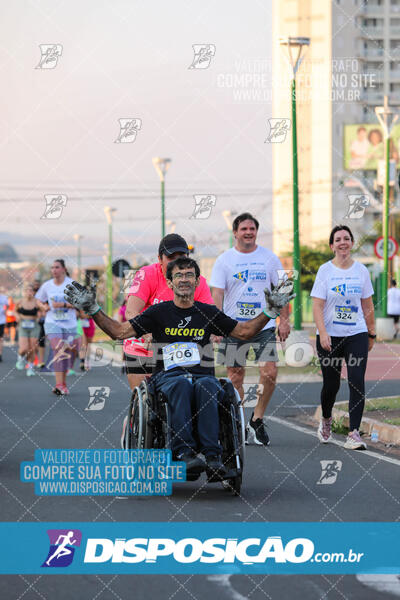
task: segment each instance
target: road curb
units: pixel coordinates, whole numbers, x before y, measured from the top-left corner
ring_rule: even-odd
[[[378,433],[378,440],[381,442],[400,445],[400,428],[399,426],[387,424],[368,417],[363,417],[360,427],[360,431],[369,436],[371,436],[372,429]],[[340,402],[332,409],[332,415],[334,419],[343,419],[343,422],[348,428],[349,424],[349,418],[347,410],[348,402]],[[313,418],[319,423],[322,415],[320,405],[314,413]],[[339,406],[343,406],[343,410],[340,410]]]

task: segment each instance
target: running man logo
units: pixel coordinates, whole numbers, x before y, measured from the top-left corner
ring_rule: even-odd
[[[46,530],[50,541],[50,546],[48,554],[44,562],[41,566],[44,567],[52,567],[56,568],[69,566],[72,562],[74,557],[75,548],[80,546],[82,538],[82,534],[80,530],[54,529],[50,530]]]
[[[246,271],[239,272],[233,275],[234,278],[245,283],[248,281],[248,270],[244,270]]]
[[[187,327],[188,323],[190,322],[192,317],[190,316],[188,317],[184,317],[186,318],[182,319],[178,325],[178,328],[183,328]]]
[[[349,204],[348,211],[344,218],[359,219],[363,217],[365,212],[366,207],[370,205],[370,199],[367,195],[353,194],[348,195]]]
[[[321,460],[320,462],[322,471],[319,479],[316,484],[333,484],[336,482],[338,474],[342,468],[342,461],[336,460]]]
[[[110,388],[105,386],[101,387],[90,387],[89,385],[88,389],[90,398],[89,397],[89,402],[85,410],[102,410],[104,407],[106,399],[108,399],[110,395]]]
[[[216,46],[213,44],[194,44],[192,46],[194,53],[194,57],[189,69],[206,69],[210,66],[211,60],[215,55],[216,50]]]
[[[287,118],[272,118],[267,120],[270,128],[269,134],[264,143],[281,143],[285,141],[287,134],[291,127],[291,120]]]
[[[339,284],[341,285],[337,285],[331,288],[331,290],[342,296],[345,296],[346,290],[346,284]]]
[[[243,405],[247,407],[254,407],[257,405],[259,396],[261,396],[263,392],[263,388],[264,388],[263,384],[256,384],[258,383],[253,384],[247,383],[249,384],[243,383],[244,392]]]
[[[39,63],[35,68],[38,69],[53,69],[57,66],[58,62],[58,58],[62,55],[63,47],[61,44],[41,44],[39,45],[41,56]]]
[[[299,275],[299,271],[294,269],[277,269],[278,280],[281,281],[285,280],[288,278],[292,279],[294,281],[298,279]]]
[[[67,203],[67,196],[62,194],[48,194],[44,195],[46,206],[43,214],[40,219],[57,219],[61,217],[63,209]]]
[[[216,196],[203,194],[201,195],[197,194],[193,196],[195,203],[195,207],[190,219],[206,219],[210,216],[212,209],[216,204]]]
[[[137,132],[141,129],[142,125],[142,120],[138,118],[120,118],[119,121],[120,127],[120,131],[118,136],[114,143],[132,143],[136,140]]]

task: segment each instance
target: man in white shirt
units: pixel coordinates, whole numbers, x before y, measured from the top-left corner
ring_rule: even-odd
[[[391,279],[391,286],[388,291],[387,296],[387,311],[388,317],[392,317],[394,321],[395,330],[394,339],[397,338],[400,328],[399,318],[400,316],[400,289],[397,288],[397,283],[395,279]]]
[[[265,308],[264,288],[272,289],[270,284],[277,285],[279,278],[279,271],[284,271],[281,262],[273,252],[256,244],[259,222],[249,213],[243,213],[235,218],[232,227],[236,245],[218,257],[213,267],[210,284],[216,306],[226,314],[239,321],[245,321],[254,318]],[[271,320],[254,338],[245,342],[232,337],[224,338],[219,347],[217,361],[227,366],[227,373],[243,402],[244,396],[243,385],[247,354],[250,348],[253,348],[259,368],[259,385],[257,391],[257,404],[246,428],[247,440],[263,446],[270,445],[263,418],[276,384],[277,370],[276,363],[278,359],[276,347],[275,328],[275,320]],[[290,331],[288,304],[281,311],[278,332],[280,341],[286,340]]]

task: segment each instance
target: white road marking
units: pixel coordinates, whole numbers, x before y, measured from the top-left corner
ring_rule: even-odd
[[[221,575],[215,575],[207,576],[207,580],[214,582],[220,587],[224,588],[225,590],[233,600],[248,600],[247,598],[235,590],[232,586],[230,581],[231,575],[229,574],[225,574]]]
[[[296,424],[287,421],[278,417],[268,416],[267,419],[271,421],[279,424],[293,429],[300,432],[311,436],[317,438],[317,434],[311,430]],[[390,457],[366,450],[358,451],[358,454],[366,455],[395,465],[400,466],[400,460]],[[343,442],[341,441],[333,440],[329,443],[339,446],[343,448]]]
[[[357,580],[364,585],[377,591],[386,593],[391,594],[394,596],[400,597],[400,575],[390,574],[359,574],[355,576]]]

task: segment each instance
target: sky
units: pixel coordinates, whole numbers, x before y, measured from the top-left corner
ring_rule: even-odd
[[[101,262],[108,231],[103,208],[108,205],[117,209],[114,218],[114,257],[138,254],[154,259],[161,235],[160,202],[160,181],[151,161],[154,155],[173,159],[166,177],[166,219],[175,224],[175,231],[194,244],[200,256],[215,256],[227,248],[229,233],[221,212],[253,212],[260,220],[259,243],[271,245],[272,163],[271,144],[265,143],[272,108],[269,92],[260,99],[245,97],[255,73],[263,73],[263,91],[268,92],[272,54],[271,25],[272,0],[245,2],[241,0],[206,0],[140,1],[110,0],[60,1],[16,0],[1,5],[0,70],[3,82],[0,117],[0,243],[12,243],[22,259],[35,254],[46,264],[60,255],[73,262],[77,253],[73,235],[82,234],[83,265]],[[215,195],[215,204],[208,219],[192,219],[196,195]],[[58,219],[43,218],[46,204],[45,195],[60,195],[66,199]],[[211,56],[207,68],[191,68],[195,45],[211,44]],[[136,139],[120,144],[120,119],[138,119]],[[55,45],[55,60],[44,63],[41,59],[45,44]]]

